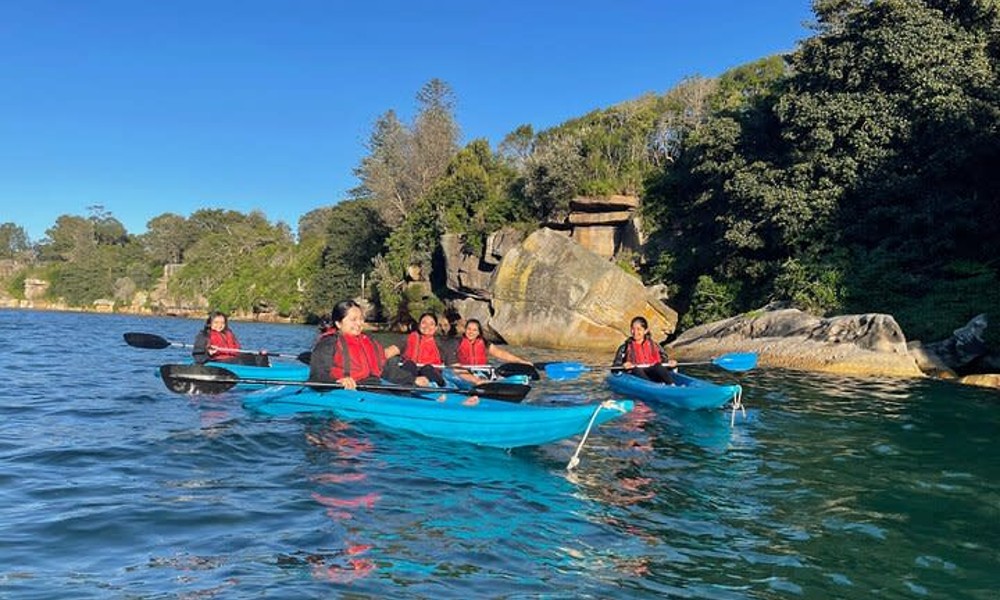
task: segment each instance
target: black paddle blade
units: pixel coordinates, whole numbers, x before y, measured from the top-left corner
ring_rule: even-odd
[[[495,372],[498,376],[503,377],[522,375],[528,376],[532,380],[539,380],[540,376],[538,371],[534,365],[521,363],[503,363],[496,367]]]
[[[171,342],[160,336],[146,333],[129,332],[123,334],[124,339],[127,344],[134,347],[148,349],[154,349],[158,350],[167,348],[171,346]]]
[[[531,389],[529,385],[501,382],[486,382],[475,387],[471,392],[475,394],[487,398],[511,402],[521,402]]]
[[[311,359],[312,351],[306,351],[297,355],[297,360],[302,363],[309,365],[311,364]]]
[[[237,384],[239,380],[232,372],[222,368],[199,365],[162,365],[160,369],[161,378],[168,389],[176,393],[185,394],[218,394],[227,391]]]

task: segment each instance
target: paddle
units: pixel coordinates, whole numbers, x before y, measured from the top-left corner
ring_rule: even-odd
[[[220,394],[240,383],[268,385],[290,385],[329,390],[345,389],[343,385],[333,382],[290,381],[275,379],[248,377],[241,377],[229,370],[220,367],[199,365],[162,365],[160,369],[161,376],[168,389],[177,393]],[[364,391],[402,392],[424,394],[437,394],[444,393],[483,397],[512,402],[521,402],[530,390],[528,385],[499,382],[486,382],[470,390],[460,390],[452,388],[405,386],[386,384],[358,384],[357,389]]]
[[[168,340],[158,335],[146,333],[129,332],[123,334],[124,339],[127,344],[134,347],[146,349],[153,349],[158,350],[170,347],[193,348],[194,346],[190,344]],[[281,353],[276,353],[268,352],[266,356],[273,357],[295,359],[306,364],[310,364],[311,351],[307,351],[296,355]],[[223,349],[220,350],[242,354],[258,355],[258,352],[239,349]]]
[[[503,363],[495,366],[489,364],[479,365],[445,364],[418,364],[417,367],[427,366],[431,366],[437,369],[445,369],[445,368],[473,373],[491,371],[496,377],[526,376],[533,380],[539,380],[540,376],[537,370],[532,364],[520,363]]]
[[[552,362],[548,363],[539,363],[548,377],[557,380],[575,379],[583,373],[596,369],[625,370],[620,366],[595,366],[587,365],[577,362]],[[711,364],[733,372],[739,372],[751,370],[757,365],[757,353],[731,353],[725,354],[708,361],[678,363],[678,366],[685,366],[707,364]]]
[[[517,363],[509,362],[498,365],[494,370],[496,374],[502,377],[506,377],[518,375],[524,375],[529,377],[533,380],[540,380],[540,375],[535,365],[524,363]]]

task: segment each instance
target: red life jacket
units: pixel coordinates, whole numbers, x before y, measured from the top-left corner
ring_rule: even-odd
[[[649,365],[661,363],[662,359],[658,346],[648,337],[641,342],[637,344],[633,338],[629,338],[627,342],[626,351],[625,362],[630,362],[636,365]]]
[[[468,366],[473,365],[486,365],[488,362],[488,348],[485,340],[479,337],[472,341],[463,336],[457,347],[457,357],[459,364]]]
[[[423,336],[418,332],[412,332],[408,335],[404,354],[403,352],[403,358],[411,361],[419,365],[441,365],[443,362],[436,340],[433,336]]]
[[[240,350],[240,345],[236,338],[235,334],[228,328],[220,332],[210,329],[207,344],[209,346],[213,346],[218,349],[216,353],[211,355],[211,360],[229,360],[237,357],[240,353],[231,350]]]
[[[370,377],[381,377],[384,361],[384,350],[379,344],[364,334],[355,336],[340,334],[338,338],[330,372],[331,379],[335,381],[348,376],[357,381]]]

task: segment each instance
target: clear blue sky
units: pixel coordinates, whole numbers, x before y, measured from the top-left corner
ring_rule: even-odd
[[[60,214],[88,215],[89,205],[103,205],[133,233],[143,233],[148,219],[168,211],[187,216],[199,208],[257,209],[294,227],[305,212],[340,201],[357,182],[353,174],[375,119],[390,108],[411,119],[418,89],[433,77],[446,81],[454,89],[463,142],[485,137],[494,145],[517,126],[528,122],[538,130],[648,92],[663,93],[687,75],[716,76],[727,69],[767,55],[793,50],[810,32],[810,0],[620,0],[616,2],[523,0],[487,1],[184,0],[2,0],[0,12],[0,222],[16,222],[37,242]]]

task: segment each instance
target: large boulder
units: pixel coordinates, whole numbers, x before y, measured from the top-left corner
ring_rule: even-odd
[[[893,317],[885,314],[865,314],[820,318],[795,309],[778,309],[757,311],[689,329],[670,344],[685,361],[707,359],[729,352],[757,351],[762,365],[850,375],[918,377],[923,375],[914,358],[907,350],[905,336]]]
[[[943,340],[923,345],[922,349],[932,361],[936,359],[952,370],[962,372],[973,363],[988,354],[990,349],[985,339],[985,333],[988,326],[987,314],[980,314],[971,319],[966,325],[953,331],[953,335]]]
[[[611,354],[627,335],[631,318],[637,315],[645,316],[657,340],[674,331],[677,313],[651,295],[637,278],[557,232],[544,228],[531,234],[522,244],[508,252],[494,273],[492,292],[493,315],[488,324],[509,344],[559,349],[604,350]]]
[[[468,247],[463,236],[458,234],[449,233],[441,236],[440,241],[446,274],[446,287],[455,292],[483,299],[489,299],[489,286],[493,266],[482,263],[478,254]]]

